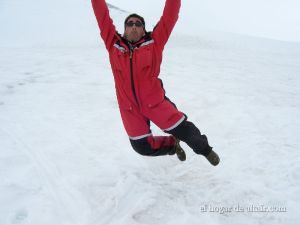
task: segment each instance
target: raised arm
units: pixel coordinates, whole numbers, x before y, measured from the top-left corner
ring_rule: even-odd
[[[164,9],[163,14],[159,21],[155,27],[152,34],[153,38],[158,46],[163,49],[178,19],[179,11],[181,4],[181,0],[166,0]]]
[[[112,20],[110,17],[108,8],[106,3],[105,0],[91,0],[92,2],[93,9],[97,20],[100,31],[101,36],[104,41],[105,45],[108,50],[113,46],[114,40],[116,34],[116,30]]]

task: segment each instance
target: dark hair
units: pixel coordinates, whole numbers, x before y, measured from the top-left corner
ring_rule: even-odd
[[[135,17],[133,18],[138,18],[142,23],[145,30],[145,21],[143,17],[135,13],[132,13],[134,14],[129,14],[131,15],[127,16],[124,22],[124,26],[126,27],[126,24],[130,18]]]

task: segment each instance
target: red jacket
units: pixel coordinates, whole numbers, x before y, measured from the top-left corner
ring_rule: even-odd
[[[92,0],[93,7],[101,33],[101,36],[109,53],[109,57],[115,81],[115,86],[119,105],[121,109],[129,110],[138,107],[141,109],[145,107],[152,107],[163,101],[165,96],[165,92],[162,86],[161,81],[158,77],[160,72],[160,67],[162,60],[162,53],[165,45],[178,18],[181,1],[179,0],[166,0],[165,6],[163,14],[158,23],[152,32],[147,33],[145,37],[136,44],[137,47],[132,51],[132,54],[126,41],[116,30],[112,20],[109,15],[109,11],[106,4],[105,0]]]

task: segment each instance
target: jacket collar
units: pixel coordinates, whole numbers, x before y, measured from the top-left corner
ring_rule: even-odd
[[[122,42],[125,43],[125,44],[128,48],[129,49],[139,48],[142,44],[148,41],[151,41],[152,39],[152,37],[151,32],[146,32],[146,34],[138,41],[134,43],[132,43],[125,38],[119,34],[118,33],[119,39],[118,43]]]

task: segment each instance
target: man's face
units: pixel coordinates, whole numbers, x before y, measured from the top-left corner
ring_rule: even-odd
[[[131,18],[130,17],[125,25],[125,28],[124,37],[129,41],[134,43],[135,42],[139,41],[145,34],[144,26],[143,26],[142,22],[138,18],[132,17]]]

